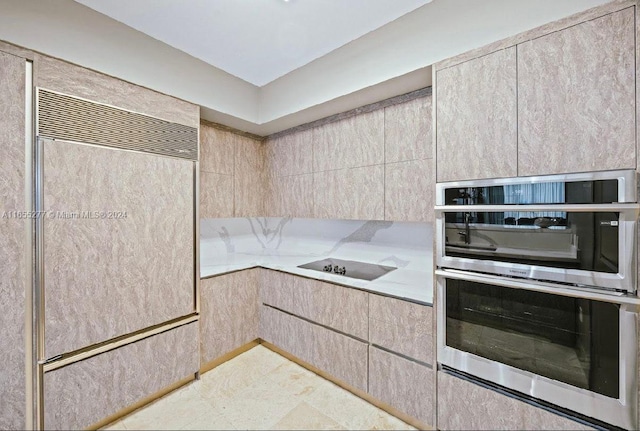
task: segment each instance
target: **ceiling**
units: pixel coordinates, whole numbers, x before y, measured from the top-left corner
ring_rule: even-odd
[[[0,41],[5,41],[86,67],[199,105],[202,118],[252,133],[264,136],[431,85],[431,65],[442,60],[604,3],[609,0],[288,0],[59,0],[0,0]],[[303,56],[299,51],[284,70],[259,76],[265,81],[281,73],[285,74],[259,87],[235,75],[248,72],[223,70],[223,63],[214,65],[183,50],[209,46],[229,51],[220,61],[237,61],[246,68],[262,73],[263,63],[238,48],[229,48],[231,41],[247,36],[241,29],[248,18],[236,19],[234,25],[211,43],[201,43],[213,25],[199,26],[214,5],[228,5],[232,8],[242,7],[247,15],[262,15],[263,6],[280,10],[279,25],[271,24],[263,35],[251,30],[252,37],[267,38],[301,7],[310,9],[312,4],[348,8],[349,18],[342,19],[342,9],[330,19],[316,20],[331,27],[314,27],[313,36],[321,42]],[[120,10],[144,24],[170,20],[171,31],[153,37],[118,20],[97,11],[83,3]],[[342,26],[348,30],[352,22],[371,13],[379,18],[382,14],[374,5],[396,8],[388,11],[387,20],[397,17],[386,24],[373,23],[371,32],[357,25],[358,33],[341,33],[342,40],[333,37]],[[172,35],[192,46],[182,48],[156,38]],[[183,5],[179,11],[162,8],[167,4]],[[279,48],[272,40],[269,50],[275,57]],[[248,50],[253,48],[249,41],[242,39]],[[354,14],[352,7],[362,9]],[[198,36],[188,36],[194,30]],[[331,51],[322,55],[322,49]]]
[[[93,0],[74,0],[95,10],[246,81],[260,87],[430,2],[431,0],[185,0],[125,0],[115,1]]]

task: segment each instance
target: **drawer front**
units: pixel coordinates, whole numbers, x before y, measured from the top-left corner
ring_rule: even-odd
[[[367,391],[367,344],[352,338],[282,312],[262,304],[261,308],[260,331],[260,337],[315,367],[354,387],[363,391]]]
[[[428,367],[371,346],[369,350],[369,394],[376,398],[408,415],[417,419],[426,425],[434,426],[435,422],[435,371]]]
[[[369,294],[359,290],[275,271],[265,270],[262,279],[260,296],[263,303],[351,335],[366,340],[368,332],[367,303]]]
[[[193,375],[199,369],[198,354],[198,322],[194,322],[93,357],[47,373],[44,377],[45,429],[84,429],[181,380]]]
[[[369,305],[369,341],[374,344],[428,364],[433,364],[434,351],[433,310],[434,308],[397,299],[371,294]]]

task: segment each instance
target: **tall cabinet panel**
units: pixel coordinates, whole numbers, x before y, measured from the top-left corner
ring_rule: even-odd
[[[516,47],[511,47],[437,71],[436,76],[436,122],[437,181],[447,181],[515,176],[517,169]]]
[[[193,165],[191,161],[58,141],[44,141],[44,209],[52,215],[44,220],[45,344],[46,357],[52,357],[189,314],[194,311],[193,231]]]
[[[24,243],[25,221],[11,212],[25,210],[25,73],[25,59],[0,52],[0,211],[2,215],[0,219],[0,327],[2,331],[0,338],[0,403],[0,429],[21,429],[25,427],[25,314],[25,290],[26,286],[25,257],[26,248]]]
[[[635,31],[634,8],[631,7],[518,45],[518,97],[519,145],[518,149],[519,175],[532,175],[629,168],[636,169],[635,114]]]

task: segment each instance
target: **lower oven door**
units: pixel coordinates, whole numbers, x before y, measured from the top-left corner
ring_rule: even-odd
[[[620,427],[635,428],[637,419],[637,305],[621,296],[574,290],[529,280],[523,281],[458,271],[437,270],[438,359],[441,364],[528,395]]]

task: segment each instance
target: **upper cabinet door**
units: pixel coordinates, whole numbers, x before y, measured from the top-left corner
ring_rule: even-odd
[[[436,117],[437,181],[463,180],[515,176],[517,172],[517,149],[516,54],[516,47],[510,47],[436,72]]]
[[[517,49],[518,79],[518,151],[519,175],[531,175],[629,168],[636,168],[635,131],[635,61],[634,8],[631,7],[518,45]]]

